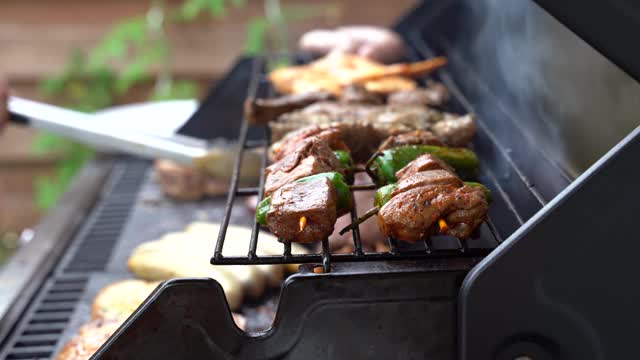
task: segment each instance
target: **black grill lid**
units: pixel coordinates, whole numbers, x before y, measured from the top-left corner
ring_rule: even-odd
[[[630,1],[597,2],[593,1],[540,1],[561,23],[533,2],[525,0],[503,1],[460,0],[425,4],[398,27],[407,38],[422,39],[434,53],[449,55],[451,74],[482,119],[487,119],[490,129],[541,195],[546,193],[551,201],[469,273],[460,291],[459,354],[462,359],[513,359],[521,357],[535,359],[611,359],[640,357],[636,342],[638,311],[640,292],[636,286],[637,254],[640,248],[635,231],[640,193],[635,189],[640,180],[640,133],[637,109],[640,98],[640,86],[630,75],[638,76],[638,49],[629,49],[639,31],[637,6]],[[553,180],[555,166],[575,180],[566,188]],[[501,122],[505,114],[510,121]]]

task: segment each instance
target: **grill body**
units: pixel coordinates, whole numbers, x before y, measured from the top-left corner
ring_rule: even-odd
[[[513,26],[523,49],[537,38],[528,36],[529,19],[543,17],[543,24],[560,25],[530,0],[496,1],[456,0],[424,3],[403,19],[396,28],[409,43],[412,60],[445,53],[451,64],[436,76],[452,91],[451,112],[475,112],[479,119],[479,132],[473,148],[481,158],[481,179],[496,195],[490,211],[491,223],[483,228],[482,240],[466,248],[457,242],[445,239],[436,244],[440,251],[396,252],[382,255],[364,254],[331,255],[326,252],[296,259],[283,245],[283,256],[256,258],[249,247],[247,257],[222,257],[212,253],[212,262],[219,264],[245,264],[291,262],[330,264],[332,272],[315,275],[310,264],[284,284],[273,328],[250,337],[235,327],[219,284],[209,279],[183,279],[164,282],[93,358],[97,359],[218,358],[237,359],[274,358],[382,358],[471,359],[513,359],[523,355],[536,359],[570,359],[639,358],[633,336],[638,333],[636,305],[640,297],[635,287],[635,254],[640,250],[632,238],[639,193],[632,187],[640,181],[636,164],[640,153],[638,129],[580,177],[575,177],[638,123],[629,123],[623,112],[612,114],[610,123],[616,131],[597,128],[605,139],[599,150],[576,161],[573,155],[581,153],[578,139],[588,138],[580,127],[558,128],[551,125],[566,118],[575,121],[576,113],[559,112],[567,99],[517,87],[540,67],[527,72],[531,62],[511,72],[499,67],[502,53],[493,44],[471,41],[495,21]],[[69,254],[21,321],[0,358],[48,358],[54,343],[86,282],[82,272],[100,268]],[[199,113],[208,120],[220,110],[237,118],[246,91],[264,92],[263,70],[251,59],[242,59],[205,101]],[[239,136],[246,149],[266,145],[264,129],[232,128],[221,124],[216,130]],[[223,214],[229,219],[235,198],[261,192],[259,188],[234,188]],[[579,46],[596,63],[605,59],[582,42]],[[534,52],[515,52],[509,63],[534,58]],[[627,83],[627,75],[609,63],[607,72]],[[180,130],[186,134],[202,134],[196,122]],[[37,307],[47,295],[63,303]],[[531,82],[531,88],[541,90],[540,83]],[[598,125],[585,120],[584,129]],[[562,36],[581,41],[572,34]],[[479,17],[487,21],[468,22]],[[258,79],[252,91],[251,79]],[[101,254],[95,261],[106,262]],[[638,88],[630,84],[630,94]]]
[[[423,264],[405,263],[384,264],[370,263],[366,265],[336,264],[333,272],[327,274],[301,273],[290,277],[283,287],[279,305],[280,310],[272,328],[265,333],[250,337],[237,329],[233,323],[221,289],[214,280],[198,279],[172,280],[161,285],[142,308],[126,323],[96,355],[97,359],[146,359],[161,358],[203,359],[210,358],[247,359],[325,359],[329,358],[352,359],[376,358],[385,359],[450,359],[456,347],[456,298],[460,284],[472,262],[464,261],[454,266],[434,263],[427,267]]]

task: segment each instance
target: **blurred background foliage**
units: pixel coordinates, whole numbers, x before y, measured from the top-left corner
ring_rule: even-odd
[[[95,112],[113,105],[134,87],[144,82],[153,81],[154,85],[147,98],[153,100],[190,99],[197,97],[199,90],[195,82],[175,78],[171,70],[172,46],[165,32],[168,28],[206,18],[211,21],[223,18],[232,10],[241,10],[246,7],[248,0],[188,0],[170,6],[163,0],[151,0],[147,13],[123,19],[115,24],[89,51],[76,50],[71,53],[65,69],[43,80],[39,87],[45,96],[67,107],[86,112]],[[285,65],[288,53],[287,24],[316,17],[332,17],[339,11],[335,5],[292,5],[281,7],[279,0],[264,0],[264,15],[250,18],[246,25],[245,52],[250,55],[262,54],[268,49],[283,55],[275,65]],[[38,208],[45,209],[52,207],[84,164],[94,156],[94,150],[88,147],[48,133],[41,133],[33,143],[34,152],[41,153],[59,152],[65,155],[57,165],[53,175],[37,178],[34,183]]]

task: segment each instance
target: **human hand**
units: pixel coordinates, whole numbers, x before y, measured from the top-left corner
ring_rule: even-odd
[[[8,122],[9,116],[8,112],[7,105],[9,90],[8,84],[4,78],[0,77],[0,132],[2,131]]]

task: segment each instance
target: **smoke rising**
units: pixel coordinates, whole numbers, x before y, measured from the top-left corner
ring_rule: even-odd
[[[459,38],[464,42],[456,47],[468,47],[472,62],[484,79],[489,79],[489,85],[498,99],[508,99],[509,110],[534,143],[539,145],[552,158],[561,164],[575,176],[583,171],[640,123],[640,84],[617,67],[530,0],[467,0],[466,5],[471,10],[465,20],[469,29],[475,29]],[[483,104],[489,108],[496,104]]]

